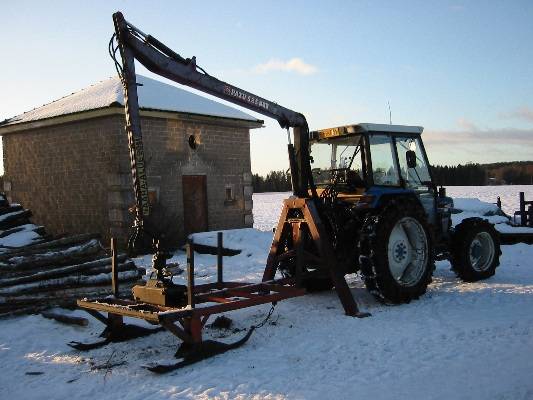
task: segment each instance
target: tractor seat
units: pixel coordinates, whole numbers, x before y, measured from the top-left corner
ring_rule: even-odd
[[[365,183],[358,173],[356,171],[352,170],[348,170],[346,173],[346,185],[351,188],[365,188]]]

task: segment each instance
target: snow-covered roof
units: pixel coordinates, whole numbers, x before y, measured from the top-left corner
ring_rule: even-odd
[[[368,132],[407,133],[421,134],[423,131],[423,127],[418,126],[398,125],[387,124],[365,123],[361,123],[356,125],[358,127],[362,130]]]
[[[404,133],[421,134],[423,131],[423,127],[416,126],[384,124],[368,123],[361,123],[357,124],[354,124],[331,128],[323,129],[311,132],[311,136],[315,135],[321,137],[327,137],[348,134],[352,134],[368,132],[395,133]]]
[[[256,122],[261,121],[241,111],[174,86],[139,75],[137,75],[137,82],[143,86],[138,86],[139,105],[141,109],[176,112],[212,116]],[[113,77],[52,102],[1,122],[0,127],[35,121],[119,105],[123,105],[124,101],[122,85],[118,77]]]

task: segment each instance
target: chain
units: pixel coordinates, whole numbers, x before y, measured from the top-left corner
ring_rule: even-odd
[[[252,326],[253,329],[258,329],[264,326],[268,321],[272,315],[277,304],[277,302],[273,302],[271,307],[266,317],[257,325]]]

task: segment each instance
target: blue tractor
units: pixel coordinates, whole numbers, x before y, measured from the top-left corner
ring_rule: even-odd
[[[494,275],[501,254],[498,234],[493,225],[480,218],[469,218],[452,228],[451,216],[454,201],[446,195],[444,188],[438,189],[433,179],[430,166],[421,136],[423,127],[379,124],[355,124],[310,132],[310,162],[317,208],[316,216],[332,248],[328,257],[334,257],[339,275],[360,272],[368,290],[379,299],[388,303],[406,303],[424,294],[432,278],[436,260],[448,259],[457,275],[465,281],[477,281]],[[326,289],[336,285],[330,272],[323,268],[319,259],[313,264],[311,255],[298,263],[297,258],[279,258],[295,247],[294,230],[288,235],[279,234],[277,247],[284,247],[284,251],[275,250],[277,257],[272,257],[276,267],[286,276],[302,275],[300,281],[310,290]],[[304,249],[300,254],[316,255],[320,242],[313,250],[312,229],[307,228],[308,234],[302,234],[299,240],[304,242]],[[289,221],[304,217],[301,208],[289,208],[280,229]]]

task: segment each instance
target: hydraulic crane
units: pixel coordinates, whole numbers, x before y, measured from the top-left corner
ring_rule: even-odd
[[[196,57],[184,58],[150,35],[145,33],[126,20],[122,13],[118,12],[113,15],[116,39],[122,62],[118,62],[115,55],[117,48],[113,46],[113,37],[110,43],[110,52],[123,83],[126,117],[126,126],[130,150],[130,157],[136,204],[135,211],[135,231],[141,233],[150,220],[150,205],[148,199],[148,188],[145,167],[134,60],[137,60],[149,70],[180,84],[188,86],[277,120],[280,126],[288,131],[288,152],[294,199],[285,202],[279,234],[280,237],[288,229],[293,231],[292,239],[295,248],[304,247],[305,234],[311,235],[310,241],[315,242],[317,254],[329,267],[325,269],[326,280],[335,286],[347,315],[361,316],[344,278],[344,274],[336,268],[332,247],[320,215],[320,204],[311,173],[309,147],[309,128],[304,115],[218,79],[210,75],[196,63]],[[265,282],[274,279],[278,263],[277,256],[280,238],[275,239],[264,276]],[[285,220],[295,220],[295,216],[300,218],[300,223],[294,224],[291,229]],[[304,267],[300,265],[294,273],[301,284],[299,271]],[[293,128],[293,144],[290,139],[289,128]],[[304,285],[309,282],[314,283],[317,278],[308,278]],[[324,270],[321,275],[317,280],[322,281],[324,276]]]

